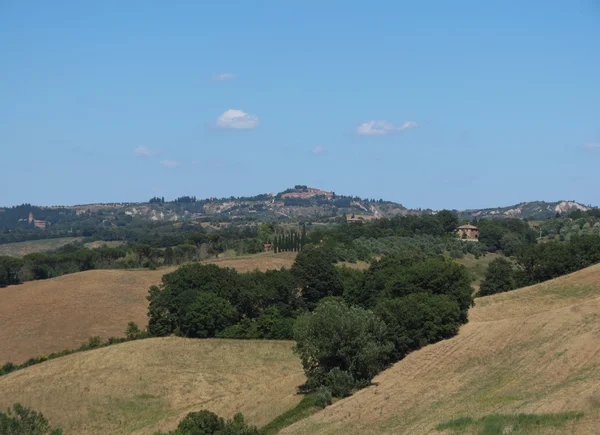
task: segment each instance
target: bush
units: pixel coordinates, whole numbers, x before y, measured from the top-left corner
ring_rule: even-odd
[[[323,408],[324,408],[332,403],[332,393],[329,388],[322,386],[317,389],[316,394],[316,398],[315,402],[316,406]]]
[[[356,384],[352,374],[346,371],[343,371],[336,367],[327,373],[326,380],[327,386],[331,392],[334,397],[338,397],[342,398],[347,397],[351,395],[352,391]]]
[[[224,425],[224,420],[218,416],[216,414],[206,410],[200,410],[202,411],[188,413],[184,419],[178,424],[177,430],[183,434],[198,435],[211,435],[223,429]]]
[[[17,366],[11,362],[6,362],[0,369],[0,375],[8,374],[9,373],[17,369]]]
[[[214,413],[206,410],[189,413],[179,424],[176,430],[170,432],[166,435],[259,435],[258,429],[247,424],[244,419],[241,413],[236,414],[231,420],[226,421]],[[161,434],[161,432],[157,432],[155,435]]]
[[[349,307],[340,301],[328,300],[320,303],[313,313],[306,313],[299,317],[294,324],[295,352],[299,355],[308,379],[307,388],[314,389],[327,384],[327,374],[335,368],[347,372],[358,382],[368,382],[385,366],[393,350],[393,345],[388,341],[386,326],[373,312],[359,307]]]
[[[92,349],[100,347],[102,345],[102,341],[100,336],[94,336],[89,338],[87,345],[90,349]]]
[[[0,434],[5,435],[62,435],[62,430],[58,428],[52,428],[47,420],[42,413],[38,413],[19,404],[15,404],[12,410],[8,409],[7,414],[0,412]]]
[[[125,331],[125,335],[127,340],[134,340],[138,338],[141,332],[139,326],[134,322],[129,322]]]

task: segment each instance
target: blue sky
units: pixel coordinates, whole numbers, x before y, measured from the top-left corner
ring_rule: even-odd
[[[600,2],[596,0],[550,1],[300,1],[177,1],[28,2],[1,0],[0,9],[0,206],[28,202],[41,205],[146,200],[152,196],[236,196],[279,191],[299,183],[347,194],[394,200],[410,207],[471,208],[511,204],[527,200],[571,199],[600,206]]]

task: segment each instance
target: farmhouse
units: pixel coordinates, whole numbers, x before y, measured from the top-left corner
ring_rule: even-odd
[[[456,231],[459,237],[459,238],[469,240],[478,240],[479,236],[479,229],[475,226],[468,224],[467,225],[463,225],[458,227],[455,231]]]
[[[51,223],[47,221],[43,220],[36,220],[31,212],[30,213],[28,218],[28,222],[38,228],[44,230],[49,226],[51,225]]]

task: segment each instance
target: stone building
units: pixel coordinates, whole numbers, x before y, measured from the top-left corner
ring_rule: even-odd
[[[467,225],[463,225],[458,227],[455,231],[456,231],[459,237],[459,238],[469,240],[478,240],[479,238],[479,229],[475,226],[468,224]]]

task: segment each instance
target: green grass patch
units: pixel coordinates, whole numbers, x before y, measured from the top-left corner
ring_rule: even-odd
[[[285,412],[277,417],[261,429],[261,434],[268,435],[276,434],[284,428],[289,426],[298,421],[311,415],[321,409],[321,408],[316,405],[316,400],[317,396],[316,393],[309,393],[295,407]]]
[[[583,413],[573,412],[566,413],[546,414],[495,414],[487,415],[476,420],[469,417],[462,417],[447,421],[437,426],[435,430],[442,431],[450,431],[450,433],[470,433],[480,435],[501,435],[506,433],[517,434],[533,433],[542,428],[559,428],[569,421],[573,420],[577,420],[583,417]]]

